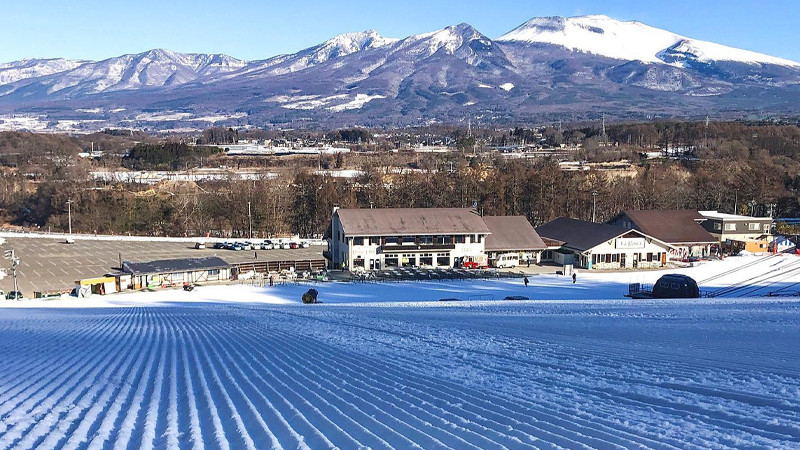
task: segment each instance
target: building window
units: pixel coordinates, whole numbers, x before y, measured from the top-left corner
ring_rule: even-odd
[[[714,223],[714,230],[719,231],[723,230],[722,229],[722,224],[717,222],[718,223]]]
[[[728,223],[724,224],[724,229],[727,231],[735,231],[736,229],[736,224],[734,223]]]
[[[419,244],[432,244],[433,242],[433,236],[420,236],[419,239]]]
[[[437,266],[449,266],[451,265],[450,258],[448,253],[438,253],[437,256]]]
[[[647,253],[647,259],[645,259],[649,262],[652,262],[653,260],[653,253]]]
[[[220,270],[218,269],[212,269],[208,270],[208,275],[211,276],[218,276],[220,272]]]
[[[384,263],[386,267],[398,267],[399,263],[398,257],[394,256],[392,257],[387,257],[384,259]]]
[[[380,238],[378,237],[370,237],[369,240],[369,244],[372,245],[380,245]]]
[[[403,237],[402,238],[402,242],[404,245],[407,244],[415,244],[416,242],[416,237],[414,236],[405,236]]]
[[[619,254],[612,254],[612,263],[618,263],[619,261]]]
[[[454,242],[457,244],[464,244],[466,241],[466,236],[462,235],[458,235],[454,236]]]
[[[759,231],[760,229],[759,223],[748,223],[748,229],[752,231]]]
[[[359,246],[363,245],[364,241],[364,238],[362,237],[356,237],[354,238],[353,239],[353,245],[357,245]]]
[[[595,265],[597,265],[598,261],[598,255],[596,254],[592,254],[592,258],[591,259],[593,267]]]
[[[436,239],[436,244],[440,245],[444,245],[452,243],[451,242],[451,236],[437,236]]]
[[[388,245],[397,245],[398,243],[398,238],[396,237],[386,237],[385,240],[385,244]]]
[[[362,258],[355,258],[353,262],[354,267],[365,267],[365,260]]]
[[[424,254],[420,255],[419,261],[419,265],[422,266],[433,266],[433,254],[429,253]]]
[[[414,254],[403,254],[402,256],[401,254],[401,259],[400,263],[402,267],[409,267],[416,266],[416,255]]]

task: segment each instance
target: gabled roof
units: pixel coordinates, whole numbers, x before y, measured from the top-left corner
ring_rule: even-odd
[[[578,251],[583,252],[603,243],[624,235],[629,233],[633,233],[645,237],[652,237],[636,230],[632,230],[617,226],[590,222],[568,218],[559,218],[540,226],[536,228],[537,233],[543,238],[552,239],[564,242],[564,246]],[[667,242],[665,246],[672,247]],[[655,239],[663,243],[660,239]]]
[[[670,244],[713,244],[719,242],[696,221],[706,220],[698,211],[690,210],[625,210],[618,217],[624,214],[634,223],[636,228],[648,235]]]
[[[580,251],[584,251],[594,247],[606,241],[609,241],[630,231],[622,227],[585,221],[561,217],[535,228],[537,232],[540,236],[564,242],[566,246]]]
[[[171,273],[185,271],[191,271],[226,268],[231,266],[221,258],[215,256],[213,257],[189,258],[177,259],[159,260],[147,262],[136,262],[124,261],[122,269],[123,272],[136,275],[143,274],[150,274]]]
[[[486,216],[482,218],[492,233],[485,238],[485,251],[507,251],[530,250],[543,250],[548,247],[542,240],[525,216]]]
[[[381,209],[340,209],[336,212],[342,224],[345,234],[353,236],[389,236],[413,234],[487,234],[491,232],[481,217],[474,210],[465,208],[383,208]]]

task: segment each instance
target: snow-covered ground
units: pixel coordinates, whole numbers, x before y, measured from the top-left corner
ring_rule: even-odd
[[[391,447],[456,448],[655,447],[659,448],[800,447],[800,302],[794,297],[632,301],[622,297],[629,282],[653,282],[661,272],[604,274],[579,272],[577,282],[553,275],[531,276],[527,289],[520,280],[317,284],[323,305],[301,305],[298,298],[309,286],[203,286],[192,292],[168,291],[54,301],[4,302],[0,314],[0,448],[202,447],[262,448]],[[739,257],[683,270],[702,282],[703,290],[728,290],[747,280],[773,292],[800,280],[793,270],[800,257]],[[528,295],[532,301],[501,301],[507,295]],[[437,302],[452,296],[463,302]]]

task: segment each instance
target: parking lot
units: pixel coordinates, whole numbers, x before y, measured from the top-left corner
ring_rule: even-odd
[[[268,250],[245,250],[239,251],[209,248],[196,250],[191,242],[141,241],[76,239],[74,244],[66,244],[64,239],[39,237],[6,237],[6,244],[2,246],[2,250],[14,249],[16,255],[21,260],[18,272],[18,280],[19,290],[27,297],[32,297],[34,291],[44,291],[73,288],[75,280],[99,276],[113,271],[120,266],[120,260],[139,262],[166,259],[197,257],[218,256],[231,264],[246,262],[322,259],[323,246],[315,245],[309,248]],[[0,289],[7,292],[13,289],[13,280],[8,269],[8,275],[0,281]],[[0,259],[0,268],[9,269],[10,261]]]

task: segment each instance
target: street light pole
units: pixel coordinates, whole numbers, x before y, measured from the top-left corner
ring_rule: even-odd
[[[252,224],[251,207],[251,203],[252,202],[248,201],[248,211],[249,231],[249,238],[252,239]]]
[[[71,204],[74,202],[70,199],[69,198],[67,202],[68,210],[68,221],[69,233],[71,236],[72,232],[71,215]]]
[[[592,218],[592,222],[595,223],[596,221],[596,203],[597,191],[592,191],[591,196],[592,194],[593,200]]]

